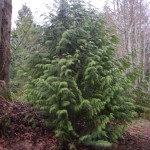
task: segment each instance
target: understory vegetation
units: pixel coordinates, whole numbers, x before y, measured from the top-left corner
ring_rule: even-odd
[[[150,95],[148,91],[149,83],[149,74],[142,78],[143,69],[141,65],[133,67],[130,61],[131,55],[118,58],[116,54],[119,41],[116,30],[107,26],[107,21],[103,13],[99,13],[95,8],[89,7],[83,2],[79,0],[75,1],[60,0],[57,4],[54,11],[49,13],[43,25],[36,25],[33,18],[31,11],[25,4],[19,12],[18,20],[16,22],[16,29],[13,29],[12,34],[11,45],[12,57],[10,74],[11,80],[11,89],[13,98],[28,101],[38,110],[39,110],[50,118],[46,123],[49,128],[55,131],[55,136],[58,137],[60,149],[64,149],[64,146],[68,145],[69,149],[76,149],[76,143],[83,145],[90,146],[95,148],[116,146],[118,139],[122,138],[126,130],[126,125],[134,119],[148,113],[150,104]],[[136,84],[139,79],[140,83]]]

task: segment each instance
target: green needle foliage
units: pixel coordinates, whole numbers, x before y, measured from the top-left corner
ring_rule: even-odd
[[[148,90],[147,90],[149,87],[150,80],[150,76],[149,72],[148,72],[144,79],[140,82],[139,86],[134,90],[134,98],[136,102],[136,110],[138,113],[140,118],[141,116],[144,117],[149,118],[150,114],[150,94]]]
[[[56,13],[49,15],[50,23],[47,23],[43,29],[43,38],[41,44],[43,46],[43,50],[30,57],[29,64],[35,68],[27,73],[29,73],[29,80],[25,91],[27,98],[33,102],[37,108],[48,113],[51,122],[51,126],[55,129],[56,136],[60,138],[61,143],[66,142],[73,143],[75,140],[86,145],[96,147],[109,147],[116,143],[118,138],[120,138],[125,130],[126,123],[136,116],[135,107],[135,103],[132,97],[132,89],[136,78],[132,78],[130,74],[126,75],[125,71],[127,70],[123,62],[117,60],[115,56],[116,52],[116,45],[118,41],[117,37],[110,30],[106,28],[106,25],[102,15],[92,8],[87,8],[82,1],[78,0],[73,1],[61,0],[59,2],[59,6]],[[31,63],[37,59],[36,63]],[[40,56],[46,56],[41,58]]]
[[[39,47],[38,45],[41,39],[41,28],[34,23],[32,13],[29,7],[25,5],[23,5],[21,9],[18,13],[18,18],[16,22],[16,29],[15,27],[12,31],[11,48],[11,57],[10,76],[10,84],[12,92],[19,96],[19,99],[21,99],[21,97],[24,91],[24,85],[28,79],[28,70],[31,70],[32,66],[36,63],[33,64],[34,61],[35,63],[35,59],[31,59],[32,56],[36,54],[39,49]],[[29,62],[31,61],[32,60],[32,65],[30,66]]]

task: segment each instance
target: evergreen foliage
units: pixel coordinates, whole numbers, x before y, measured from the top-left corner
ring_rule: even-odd
[[[138,86],[134,91],[134,98],[136,102],[136,110],[138,113],[139,117],[143,116],[144,117],[149,117],[150,113],[150,95],[148,89],[149,89],[150,77],[149,73],[147,73],[147,74],[143,80],[142,80]]]
[[[38,52],[38,55],[45,55],[35,65],[33,62],[34,72],[31,69],[30,76],[30,80],[26,86],[26,91],[27,98],[33,102],[37,108],[46,112],[49,114],[51,121],[51,125],[55,130],[56,136],[58,136],[61,142],[68,141],[69,143],[73,143],[75,139],[84,144],[89,146],[100,147],[108,147],[117,142],[117,139],[120,138],[125,130],[126,123],[136,116],[135,103],[132,97],[133,80],[130,75],[126,75],[125,71],[124,64],[119,61],[115,58],[116,46],[118,39],[110,30],[105,27],[105,22],[103,16],[93,9],[86,9],[83,2],[78,0],[72,1],[60,0],[58,9],[56,14],[50,14],[50,23],[45,25],[42,43],[46,53]]]
[[[24,85],[28,79],[28,69],[30,70],[29,62],[28,62],[30,57],[31,57],[39,50],[39,46],[37,45],[39,42],[41,38],[41,28],[34,23],[32,13],[29,7],[25,5],[23,5],[21,9],[18,13],[18,18],[16,22],[16,28],[12,30],[11,49],[12,57],[11,59],[10,76],[11,81],[10,79],[11,88],[12,92],[21,96],[23,93],[24,89]]]

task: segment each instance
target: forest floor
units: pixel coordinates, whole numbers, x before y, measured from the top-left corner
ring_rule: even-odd
[[[0,104],[0,150],[60,150],[57,146],[57,139],[54,135],[53,131],[49,131],[44,125],[45,118],[31,107],[30,105],[26,103],[17,102],[9,102],[1,99]],[[125,136],[124,140],[119,141],[118,147],[115,149],[110,149],[113,150],[150,150],[150,119],[141,119],[134,121],[134,123],[129,125],[126,136]],[[78,150],[88,150],[88,148],[78,148]]]
[[[132,123],[134,124],[129,125],[128,128],[126,135],[124,139],[125,140],[120,141],[118,145],[118,148],[116,149],[110,149],[113,150],[150,150],[150,119],[138,119],[140,120],[136,120]]]

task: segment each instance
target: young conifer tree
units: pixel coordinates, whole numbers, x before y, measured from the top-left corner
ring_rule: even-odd
[[[47,48],[46,55],[43,62],[35,65],[37,72],[40,70],[41,74],[31,74],[32,81],[28,83],[26,91],[28,99],[32,100],[36,107],[48,113],[51,121],[51,127],[54,127],[56,135],[62,142],[67,141],[71,143],[76,139],[80,142],[90,146],[103,147],[108,147],[115,143],[119,137],[121,137],[124,130],[124,126],[127,121],[131,121],[136,114],[135,110],[134,102],[129,91],[132,86],[130,79],[125,75],[123,65],[115,58],[116,46],[118,39],[111,31],[105,27],[105,22],[102,15],[93,9],[87,9],[82,1],[74,1],[60,0],[58,9],[56,14],[50,15],[50,24],[45,26],[44,33],[44,37],[45,47]]]
[[[22,6],[22,7],[18,12],[18,17],[16,23],[16,28],[13,29],[12,32],[11,47],[12,55],[10,71],[11,86],[11,90],[17,95],[17,92],[20,96],[23,93],[24,85],[27,81],[30,74],[28,74],[28,69],[30,70],[31,67],[38,62],[36,57],[35,56],[37,53],[39,46],[36,44],[40,44],[41,34],[41,28],[37,26],[34,22],[32,13],[29,7],[26,4]],[[31,58],[34,54],[34,59],[31,59]],[[33,61],[32,62],[32,63],[29,62]],[[33,68],[32,71],[34,70]]]

